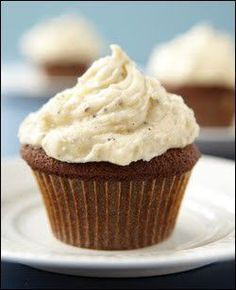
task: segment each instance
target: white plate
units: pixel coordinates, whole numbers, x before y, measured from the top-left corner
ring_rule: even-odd
[[[100,251],[76,248],[57,241],[51,234],[40,196],[31,176],[31,172],[21,160],[17,159],[2,162],[2,260],[17,262],[37,268],[55,272],[77,275],[103,277],[137,277],[168,274],[193,269],[214,262],[234,258],[234,162],[221,159],[203,156],[196,166],[185,196],[175,231],[170,239],[158,245],[137,250],[121,251]]]
[[[2,95],[5,97],[35,98],[49,98],[53,96],[60,91],[69,87],[72,87],[76,82],[76,78],[64,77],[58,77],[50,78],[50,80],[36,67],[22,63],[9,63],[3,65],[1,70],[2,82]]]
[[[199,147],[201,151],[207,154],[218,156],[222,156],[230,158],[233,158],[235,155],[235,128],[233,124],[231,127],[225,128],[201,128],[199,137],[197,138],[196,142]]]
[[[213,128],[209,127],[201,128],[200,130],[200,134],[197,141],[206,143],[218,142],[222,143],[229,142],[234,142],[235,140],[235,126],[233,122],[232,126],[228,127],[217,127]]]

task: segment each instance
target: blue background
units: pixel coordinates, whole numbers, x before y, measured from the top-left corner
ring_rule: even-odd
[[[145,64],[154,45],[159,42],[169,40],[178,33],[185,31],[200,21],[206,21],[217,27],[227,31],[233,34],[234,24],[234,1],[132,1],[62,1],[10,1],[2,3],[2,39],[3,43],[2,56],[4,61],[15,60],[21,57],[18,51],[18,41],[23,32],[35,23],[45,18],[71,12],[81,14],[90,19],[97,27],[105,39],[107,43],[118,43],[139,63]]]
[[[234,29],[234,1],[168,1],[162,1],[156,2],[146,1],[134,2],[128,1],[122,2],[118,1],[114,2],[72,1],[11,1],[2,3],[2,56],[3,62],[16,61],[22,60],[18,50],[18,42],[23,32],[43,18],[47,18],[65,13],[77,13],[89,18],[95,24],[107,43],[118,43],[126,50],[131,57],[144,66],[154,45],[160,42],[168,40],[177,34],[186,31],[193,25],[202,21],[206,21],[212,24],[216,27],[227,31],[232,34]],[[1,147],[3,156],[17,155],[20,145],[18,141],[17,134],[18,128],[20,123],[28,113],[37,110],[42,104],[46,102],[46,98],[27,98],[17,96],[13,97],[2,97],[1,101],[2,119],[2,140]]]

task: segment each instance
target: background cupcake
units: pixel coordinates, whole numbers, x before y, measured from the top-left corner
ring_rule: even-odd
[[[197,120],[201,126],[231,126],[233,119],[234,112],[235,72],[234,46],[232,39],[226,34],[213,29],[207,25],[200,25],[193,28],[189,31],[158,47],[154,50],[149,60],[148,69],[151,74],[159,79],[162,83],[170,92],[182,95],[185,101],[195,112]]]
[[[66,243],[81,247],[116,250],[138,248],[155,244],[169,237],[174,228],[178,212],[191,171],[200,156],[199,151],[193,143],[199,132],[192,110],[186,106],[181,97],[167,93],[157,80],[143,75],[120,47],[112,45],[112,55],[96,61],[78,81],[77,85],[58,94],[38,111],[28,116],[20,127],[19,136],[22,146],[21,153],[34,172],[44,199],[53,233],[59,239]]]
[[[83,74],[93,61],[98,58],[101,52],[102,44],[101,38],[99,36],[92,25],[86,19],[72,15],[64,15],[53,19],[45,20],[29,30],[22,38],[20,43],[22,52],[29,60],[38,66],[50,77],[69,77],[74,79]]]

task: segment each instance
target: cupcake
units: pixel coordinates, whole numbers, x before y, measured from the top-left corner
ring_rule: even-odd
[[[226,127],[232,125],[234,113],[235,73],[234,45],[232,40],[229,35],[218,31],[206,25],[200,25],[193,28],[185,34],[179,36],[169,42],[154,49],[149,61],[148,68],[149,73],[161,81],[168,91],[173,93],[182,95],[187,105],[193,109],[199,124],[204,127]]]
[[[30,30],[22,37],[20,45],[23,54],[33,63],[41,69],[50,78],[65,77],[74,79],[83,74],[94,60],[98,58],[101,52],[101,40],[91,24],[85,19],[76,17],[75,15],[65,15],[38,24]]]
[[[194,141],[198,135],[199,129],[192,110],[186,106],[181,97],[167,92],[156,79],[143,75],[136,66],[119,46],[111,45],[112,55],[96,60],[74,87],[63,91],[51,99],[38,111],[29,115],[20,126],[19,137],[21,144],[21,155],[31,168],[36,179],[43,197],[52,231],[56,238],[68,244],[79,247],[108,250],[135,249],[159,243],[169,237],[174,229],[181,202],[192,170],[200,155]]]

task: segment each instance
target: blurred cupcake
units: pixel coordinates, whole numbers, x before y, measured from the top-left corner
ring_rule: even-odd
[[[102,43],[93,26],[85,19],[76,17],[75,15],[65,15],[57,18],[42,22],[31,29],[23,36],[20,43],[22,52],[29,60],[38,66],[51,78],[63,77],[72,78],[73,80],[84,73],[94,60],[98,58],[101,52]]]
[[[77,85],[58,94],[47,103],[38,111],[29,115],[23,122],[19,130],[19,137],[22,145],[21,152],[22,157],[31,167],[39,185],[47,210],[49,219],[53,233],[59,240],[75,246],[96,249],[115,250],[139,248],[158,243],[169,237],[173,230],[185,189],[193,167],[201,155],[193,142],[198,135],[199,129],[191,109],[186,106],[181,97],[167,93],[156,79],[144,76],[119,46],[112,44],[112,55],[97,60],[78,81]]]
[[[151,55],[148,66],[149,73],[159,79],[169,92],[182,95],[185,101],[195,112],[196,118],[200,125],[205,127],[218,126],[230,126],[232,123],[234,112],[235,73],[234,58],[234,47],[232,39],[226,34],[215,30],[209,26],[205,25],[201,25],[193,28],[185,34],[177,37],[171,41],[156,48]]]

